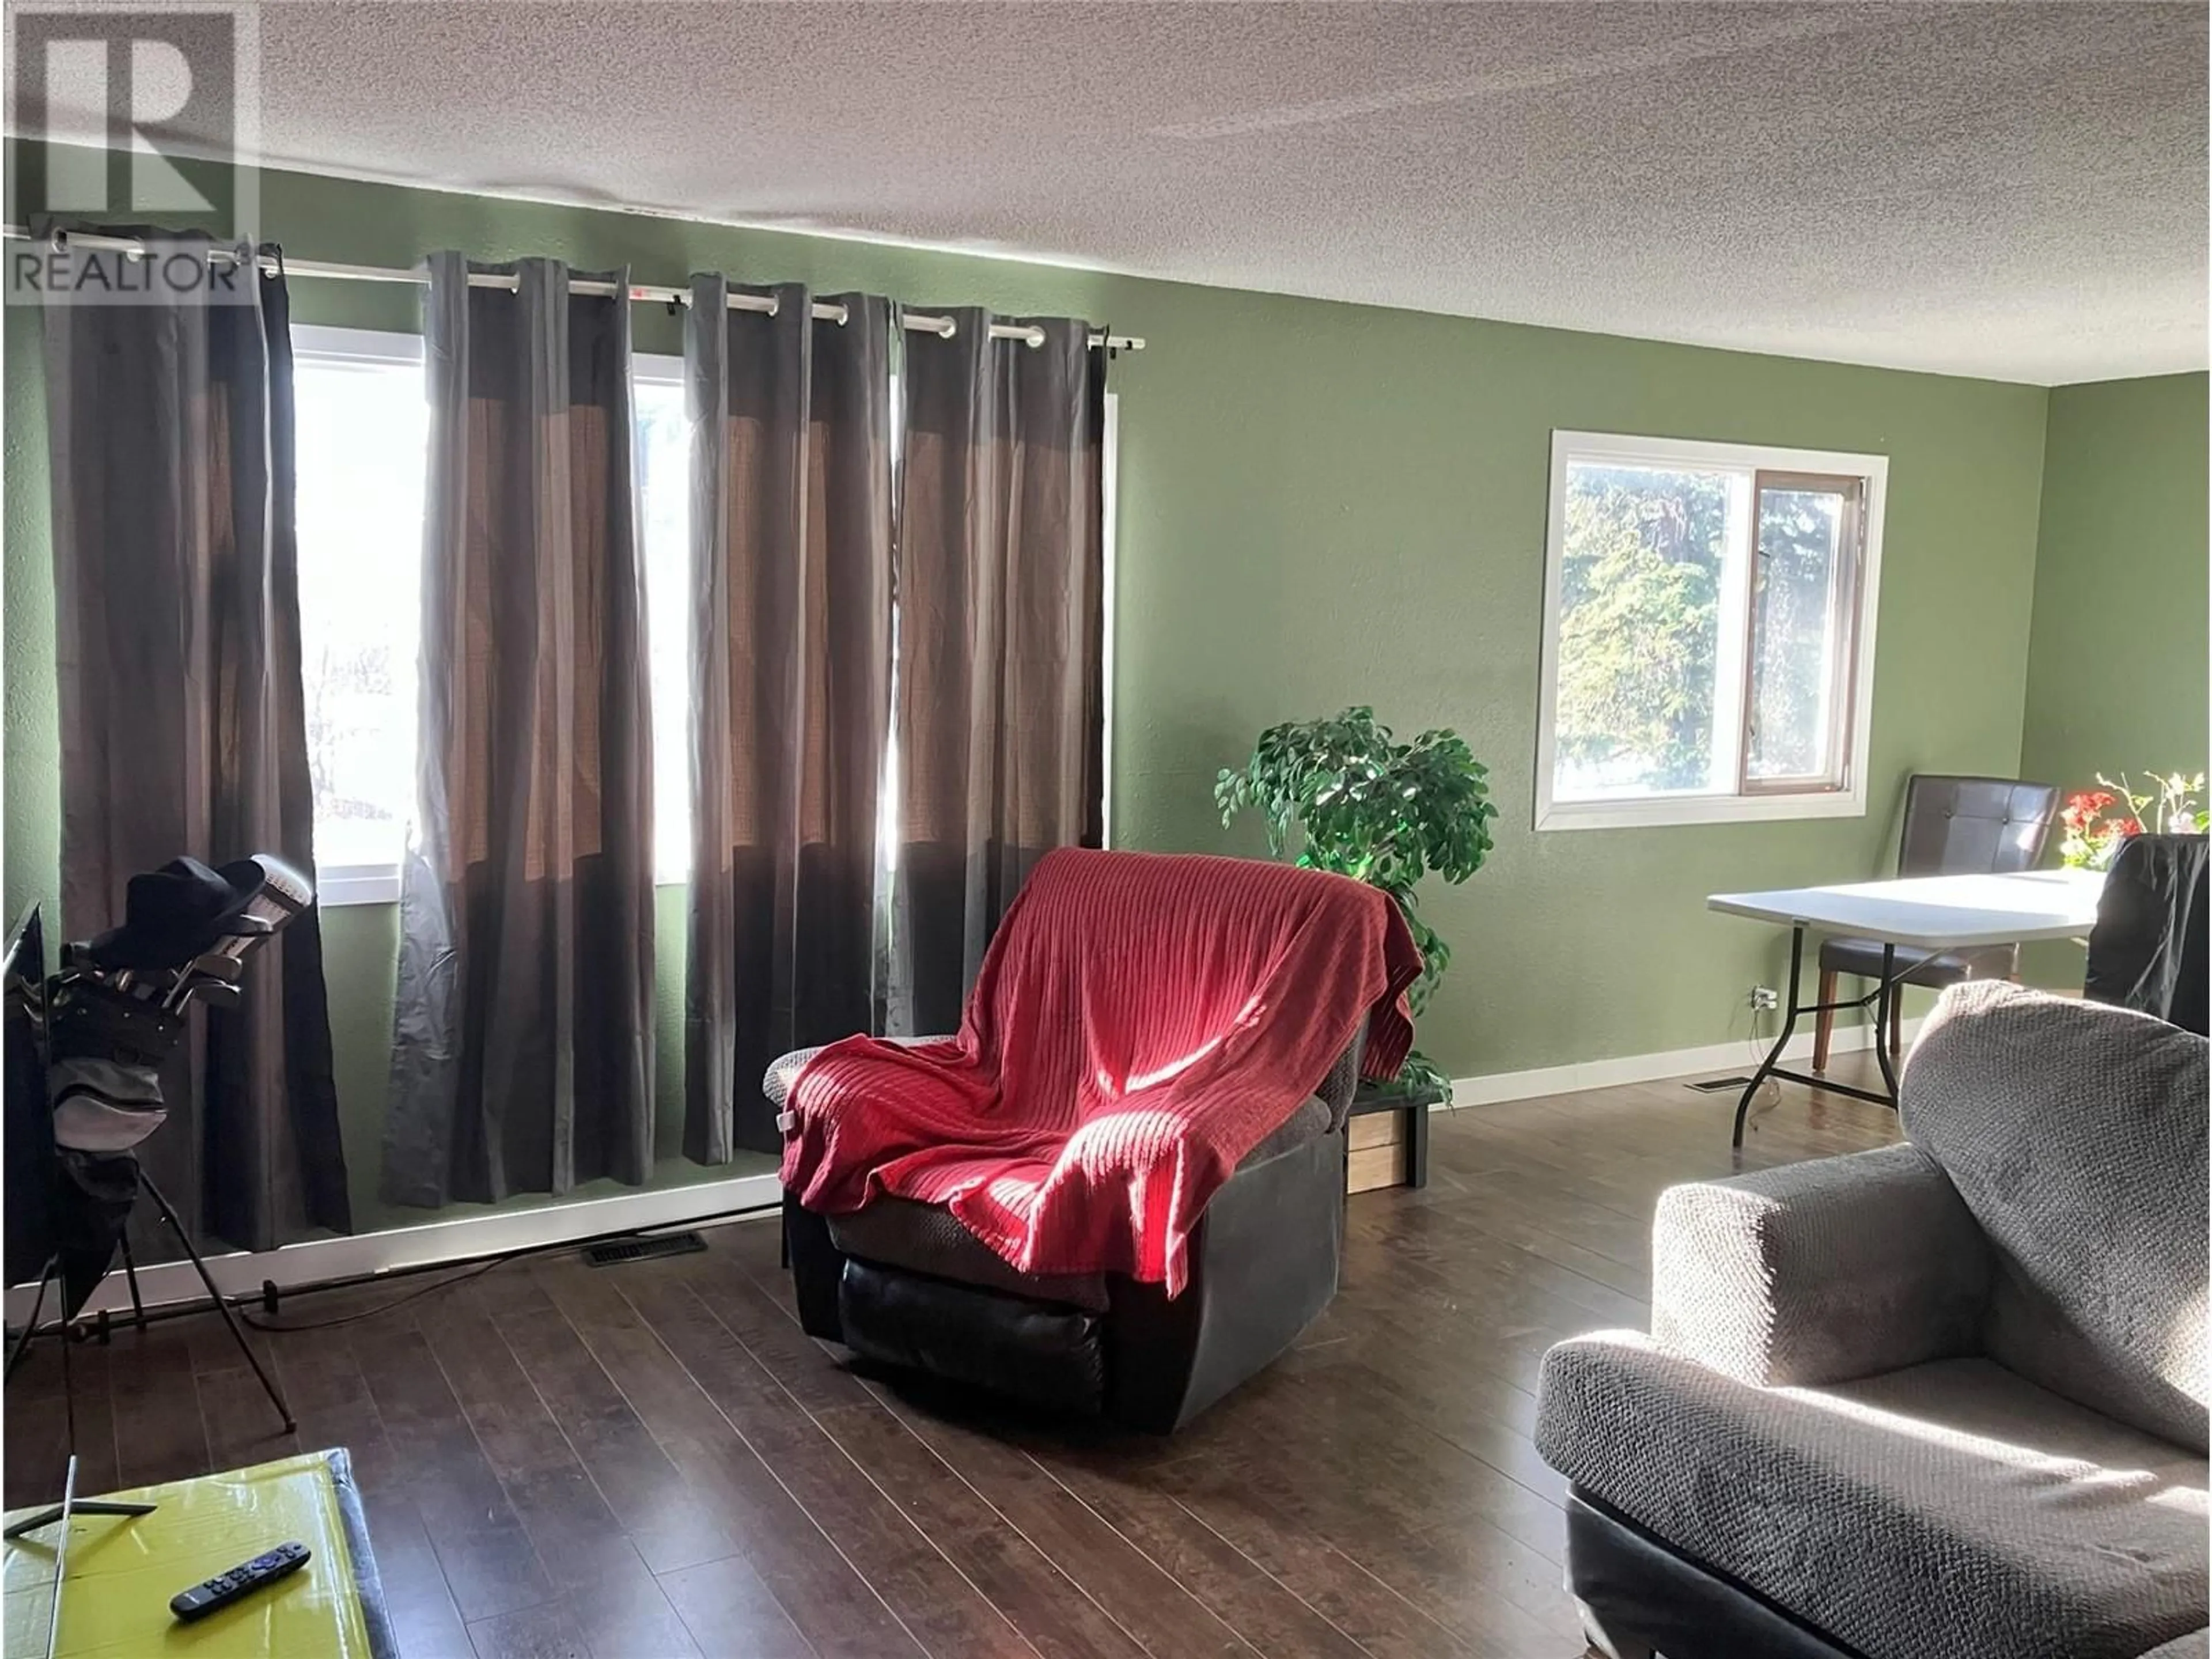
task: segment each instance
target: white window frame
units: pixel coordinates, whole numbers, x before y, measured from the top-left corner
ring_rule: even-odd
[[[295,359],[303,356],[391,365],[420,366],[424,361],[423,340],[419,334],[332,325],[292,324],[289,331]]]
[[[424,361],[423,341],[419,334],[294,323],[289,331],[294,357],[420,368]],[[316,865],[317,900],[324,908],[372,904],[396,904],[401,897],[401,866],[398,859],[389,863]]]
[[[1887,459],[1887,456],[1647,436],[1555,430],[1553,434],[1547,504],[1542,645],[1533,828],[1539,831],[1631,828],[1866,816]],[[1850,741],[1843,788],[1740,793],[1733,780],[1726,792],[1673,793],[1632,799],[1559,801],[1553,799],[1566,485],[1570,463],[1589,461],[1851,476],[1865,479],[1863,545],[1861,553],[1851,687]],[[1738,592],[1723,592],[1716,732],[1741,731],[1748,583]]]
[[[1115,620],[1119,394],[1109,391],[1105,402],[1103,452],[1103,711],[1102,816],[1107,844],[1112,845]],[[290,330],[295,356],[418,367],[423,362],[423,341],[419,334],[296,324]],[[317,865],[318,900],[325,908],[398,902],[401,896],[401,866],[398,860],[386,864]],[[684,359],[669,354],[633,354],[632,382],[679,386],[684,385]],[[655,887],[685,884],[690,872],[668,873],[655,868]]]

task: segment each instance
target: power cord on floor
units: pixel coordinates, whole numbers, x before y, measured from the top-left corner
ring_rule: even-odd
[[[480,1277],[505,1264],[531,1256],[561,1251],[579,1251],[611,1237],[630,1237],[634,1234],[617,1234],[592,1238],[562,1240],[519,1247],[487,1260],[466,1265],[446,1277],[416,1288],[368,1308],[319,1321],[275,1322],[240,1308],[240,1318],[254,1329],[274,1333],[301,1332],[336,1328],[378,1316],[399,1306]],[[759,1212],[761,1206],[752,1206],[700,1219],[739,1218]]]
[[[1763,1062],[1768,1049],[1771,1045],[1771,1040],[1763,1030],[1765,1009],[1751,1003],[1748,1006],[1749,1028],[1747,1042],[1747,1057],[1754,1066]]]
[[[557,1251],[576,1251],[616,1240],[644,1237],[672,1230],[693,1229],[774,1214],[781,1207],[777,1200],[710,1212],[702,1215],[586,1237],[514,1247],[485,1259],[452,1263],[453,1270],[436,1280],[415,1286],[374,1305],[324,1319],[296,1322],[275,1320],[249,1310],[244,1296],[226,1295],[222,1299],[245,1325],[267,1334],[283,1334],[332,1328],[373,1317],[399,1306],[483,1275],[510,1261]],[[439,1263],[422,1267],[295,1285],[281,1294],[306,1295],[368,1285],[383,1277],[407,1277],[438,1271]],[[137,1316],[143,1323],[205,1312],[210,1304],[197,1301],[161,1305]],[[49,1334],[64,1328],[67,1322],[55,1321],[40,1328]]]
[[[1737,1005],[1748,1012],[1749,1026],[1747,1040],[1747,1054],[1754,1073],[1764,1063],[1772,1042],[1762,1029],[1765,1013],[1779,1013],[1778,1007],[1763,1007],[1753,1000]],[[1780,1086],[1771,1076],[1763,1081],[1747,1116],[1754,1121],[1774,1109],[1780,1103]]]
[[[243,1323],[254,1329],[274,1334],[313,1331],[340,1327],[378,1316],[398,1307],[484,1275],[528,1252],[519,1252],[481,1262],[434,1282],[420,1286],[372,1307],[328,1318],[305,1322],[273,1322],[242,1309],[237,1310]]]

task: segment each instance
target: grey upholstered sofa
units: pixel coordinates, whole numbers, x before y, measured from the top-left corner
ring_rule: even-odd
[[[2150,1017],[1986,982],[1948,992],[1917,1045],[1902,1085],[1905,1146],[1668,1190],[1655,1218],[1652,1334],[1606,1333],[1560,1344],[1544,1362],[1536,1437],[1543,1455],[1571,1480],[1568,1577],[1595,1644],[1620,1656],[1863,1656],[1865,1659],[2116,1659],[2207,1654],[2207,1042]]]

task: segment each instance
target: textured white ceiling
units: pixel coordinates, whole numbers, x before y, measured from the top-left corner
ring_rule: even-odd
[[[1651,0],[1526,4],[621,4],[277,0],[262,9],[263,144],[272,164],[760,224],[875,234],[1218,284],[1817,357],[2051,383],[2201,368],[2207,362],[2207,9],[2203,3],[1691,4]]]

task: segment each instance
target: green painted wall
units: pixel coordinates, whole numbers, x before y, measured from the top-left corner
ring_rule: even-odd
[[[2050,400],[2022,758],[2030,774],[2071,787],[2091,786],[2097,772],[2203,771],[2208,765],[2208,376],[2197,374],[2055,388]]]
[[[1079,314],[1151,341],[1113,369],[1121,403],[1113,822],[1120,843],[1154,848],[1257,850],[1256,837],[1219,830],[1211,783],[1267,723],[1366,701],[1401,728],[1455,726],[1490,764],[1501,815],[1492,863],[1467,886],[1426,900],[1459,953],[1422,1036],[1445,1069],[1466,1076],[1701,1044],[1748,1034],[1744,992],[1780,973],[1784,952],[1771,931],[1704,912],[1706,892],[1881,873],[1893,858],[1900,782],[1913,769],[2011,772],[2019,760],[2047,397],[2042,389],[1770,357],[1144,280],[851,241],[271,173],[262,191],[266,231],[298,258],[394,265],[448,246],[490,259],[536,252],[667,283],[696,269],[883,291],[915,302]],[[1875,695],[1874,809],[1866,819],[1543,834],[1530,830],[1549,434],[1557,427],[1881,453],[1892,458]],[[54,842],[51,624],[40,447],[11,422],[7,447],[9,902],[50,884]],[[335,915],[331,959],[356,1186],[373,1188],[393,944],[388,912]],[[410,290],[299,279],[293,290],[301,322],[416,327]],[[9,416],[36,408],[33,363],[15,351],[8,368]],[[676,349],[676,323],[641,308],[640,349]],[[676,989],[669,892],[663,893],[663,1031]]]
[[[2207,375],[2197,374],[2058,387],[2051,392],[2022,750],[2023,774],[2072,789],[2092,787],[2098,774],[2204,771],[2208,765],[2208,457]],[[2026,975],[2039,984],[2079,987],[2082,967],[2079,949],[2054,945],[2029,951]]]

